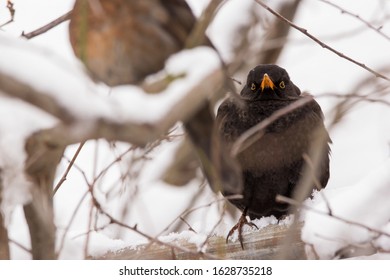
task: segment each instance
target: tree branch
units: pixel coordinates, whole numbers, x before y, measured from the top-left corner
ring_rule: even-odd
[[[376,76],[376,77],[381,78],[385,80],[390,81],[390,78],[368,67],[364,64],[353,59],[347,56],[328,45],[323,42],[310,33],[305,29],[295,24],[271,8],[263,2],[259,0],[255,0],[257,3],[281,20],[285,22],[295,29],[302,33],[311,39],[322,47],[329,50],[337,55],[342,58],[347,60],[360,67],[368,71]]]
[[[10,19],[6,22],[0,25],[0,29],[1,28],[5,26],[14,21],[14,18],[16,10],[14,9],[14,5],[11,0],[7,0],[7,5],[6,7],[8,8],[10,15]]]
[[[192,48],[199,45],[203,42],[205,41],[206,35],[206,30],[213,19],[216,12],[219,7],[224,0],[211,0],[210,2],[200,17],[197,21],[193,29],[189,35],[186,41],[186,47],[188,48]]]
[[[28,33],[22,32],[21,36],[27,39],[31,39],[48,31],[65,21],[69,20],[71,15],[72,11],[70,11],[42,27],[38,28],[38,29]]]
[[[83,147],[85,143],[86,142],[82,142],[79,146],[71,160],[68,165],[63,175],[60,180],[55,187],[53,191],[53,196],[54,196],[63,183],[66,181],[67,177],[67,176],[72,168],[77,158]]]
[[[8,75],[0,72],[0,89],[3,93],[12,97],[16,97],[41,109],[63,121],[56,127],[40,131],[42,141],[49,145],[66,147],[65,146],[93,139],[104,138],[110,141],[117,140],[132,143],[139,146],[143,146],[150,142],[155,140],[165,133],[178,121],[185,121],[193,115],[203,103],[208,98],[220,89],[223,83],[223,75],[222,70],[217,69],[202,80],[202,82],[193,87],[184,95],[184,97],[171,107],[176,109],[170,111],[156,123],[136,123],[129,121],[114,120],[114,118],[106,119],[102,116],[96,116],[95,120],[78,119],[69,108],[64,107],[48,93],[40,92]],[[112,111],[113,117],[116,113],[116,109],[113,105]]]
[[[371,23],[364,19],[360,16],[349,11],[348,11],[340,6],[331,2],[332,1],[324,0],[318,0],[329,5],[339,10],[342,14],[346,14],[351,16],[355,18],[364,24],[369,28],[373,30],[383,37],[387,39],[388,40],[390,40],[390,36],[389,36],[381,31],[381,30],[383,26],[376,27],[371,24]]]
[[[278,195],[277,194],[276,200],[280,202],[287,203],[296,207],[299,207],[315,213],[330,217],[345,223],[362,228],[363,228],[371,232],[388,237],[390,237],[390,234],[384,231],[373,228],[361,223],[348,219],[342,217],[334,214],[333,211],[321,211],[315,208],[290,198],[284,196]]]
[[[193,257],[197,256],[201,258],[216,259],[213,255],[196,250],[191,249],[178,245],[170,243],[169,244],[151,236],[137,229],[137,225],[133,226],[130,226],[115,218],[103,209],[93,194],[93,190],[94,189],[90,188],[90,192],[93,202],[93,204],[100,213],[105,216],[109,219],[109,224],[115,224],[122,227],[130,230],[135,232],[145,238],[149,240],[150,242],[155,243],[161,246],[168,246],[172,250],[184,253],[188,255]]]

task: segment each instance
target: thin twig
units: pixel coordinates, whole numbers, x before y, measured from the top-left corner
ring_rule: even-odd
[[[303,158],[310,169],[313,177],[313,180],[315,184],[318,191],[319,191],[325,186],[322,186],[319,179],[317,175],[316,176],[315,167],[313,162],[311,159],[307,153],[303,154]],[[320,193],[322,197],[325,202],[329,214],[332,215],[332,209],[331,209],[329,201],[325,195],[324,192],[320,192]]]
[[[313,207],[307,205],[303,203],[300,203],[293,199],[281,195],[277,195],[275,199],[279,202],[287,203],[291,205],[305,209],[321,215],[328,216],[345,223],[356,226],[366,229],[371,232],[382,235],[390,238],[390,234],[386,232],[376,229],[373,228],[358,222],[344,218],[334,214],[334,213],[326,211],[326,212],[317,209]]]
[[[176,221],[180,220],[184,221],[184,217],[188,215],[193,212],[194,212],[203,208],[209,207],[214,204],[222,201],[226,201],[228,199],[235,199],[242,198],[242,196],[240,195],[231,195],[233,196],[228,196],[218,199],[212,201],[206,204],[202,205],[189,209],[184,210],[183,212],[164,228],[157,236],[160,236],[172,226]],[[204,247],[205,247],[207,242],[211,236],[210,234],[207,234],[207,237],[205,241],[199,246],[198,247],[201,252]],[[220,224],[223,219],[221,214],[220,220],[219,219],[210,232],[210,233],[214,232],[215,228]],[[154,240],[150,240],[150,242],[146,248],[150,247],[154,244]]]
[[[57,256],[60,255],[60,254],[64,247],[65,246],[66,236],[69,231],[72,224],[75,219],[76,215],[81,207],[84,200],[87,196],[88,195],[88,191],[84,193],[77,205],[73,212],[68,224],[65,229],[61,239],[59,248],[57,254]]]
[[[218,220],[214,225],[209,232],[209,233],[204,241],[199,247],[202,251],[204,249],[207,244],[209,240],[211,237],[211,235],[221,223],[222,223],[223,219],[226,209],[226,207],[224,207],[222,211],[222,214],[221,212]]]
[[[93,184],[89,184],[87,180],[89,192],[91,196],[93,205],[97,212],[105,216],[109,219],[109,224],[115,224],[119,226],[130,230],[138,234],[147,239],[151,242],[156,243],[160,245],[169,247],[189,254],[198,255],[204,256],[210,259],[218,259],[214,256],[200,251],[193,251],[184,247],[177,245],[169,243],[164,242],[147,234],[147,233],[140,231],[137,227],[137,225],[131,226],[128,225],[115,218],[103,209],[101,205],[96,198],[93,191],[93,187],[96,182],[96,177],[93,182]]]
[[[317,190],[321,190],[324,186],[322,186],[320,181],[317,175],[316,174],[314,164],[313,162],[307,153],[304,153],[302,156],[305,161],[305,162],[308,166],[310,168],[313,181],[315,186]]]
[[[67,180],[67,176],[72,168],[75,162],[83,147],[85,143],[86,142],[83,142],[79,144],[79,146],[76,151],[68,165],[67,168],[64,173],[60,180],[57,184],[53,191],[53,196],[54,196],[63,183]]]
[[[121,161],[122,161],[123,157],[135,148],[134,146],[130,146],[129,148],[124,151],[124,152],[119,155],[110,163],[104,168],[95,176],[94,177],[93,182],[90,184],[94,185],[103,175],[107,173],[109,169],[117,163]]]
[[[32,250],[30,249],[29,249],[20,243],[10,238],[9,241],[11,243],[12,243],[24,251],[30,254],[32,254]]]
[[[242,195],[230,195],[232,196],[228,196],[214,200],[206,204],[201,205],[193,208],[184,210],[181,214],[177,217],[162,230],[158,235],[161,235],[166,231],[178,220],[192,213],[201,209],[209,207],[213,205],[222,201],[225,201],[229,199],[241,199],[242,197]]]
[[[195,24],[193,28],[186,41],[186,48],[193,48],[193,47],[203,43],[205,40],[205,36],[206,30],[213,19],[215,15],[217,10],[221,7],[223,1],[225,0],[211,0],[207,7],[204,10],[200,17]]]
[[[329,97],[339,98],[352,99],[350,98],[358,99],[364,102],[377,103],[381,103],[385,105],[390,106],[390,101],[389,101],[382,99],[371,98],[366,95],[360,95],[356,93],[347,94],[327,93],[322,93],[324,94],[320,94],[316,95],[316,98]]]
[[[46,32],[60,24],[65,21],[69,20],[72,12],[71,10],[63,15],[49,23],[39,28],[38,29],[28,33],[22,32],[21,36],[27,39],[31,39]]]
[[[89,254],[88,255],[88,250],[90,245],[91,235],[90,236],[91,232],[92,231],[88,231],[85,242],[84,247],[84,256],[86,259]],[[94,209],[95,211],[94,205],[91,205],[89,210],[88,229],[91,229],[92,227],[93,219],[93,215]],[[89,188],[91,195],[93,195],[91,192],[92,188]]]
[[[188,230],[193,232],[196,233],[197,233],[189,223],[182,217],[180,217],[180,220],[185,224],[188,226]]]
[[[203,255],[211,259],[218,259],[214,256],[200,251],[193,251],[184,247],[170,243],[167,243],[162,241],[157,238],[155,238],[141,231],[137,228],[137,225],[133,226],[130,226],[116,219],[108,213],[102,209],[101,205],[99,203],[96,199],[96,198],[92,196],[93,202],[94,200],[94,205],[99,212],[110,220],[110,224],[115,224],[135,232],[145,238],[152,242],[156,243],[160,245],[170,247],[177,250],[190,254],[195,255]]]
[[[7,0],[7,6],[6,6],[8,9],[10,13],[10,19],[6,22],[0,25],[0,29],[1,28],[9,24],[10,22],[11,24],[14,20],[16,9],[15,11],[14,5],[11,0]]]
[[[385,80],[390,81],[390,78],[372,69],[364,64],[353,59],[347,56],[328,45],[323,42],[310,33],[305,29],[295,24],[277,12],[261,1],[259,0],[255,0],[257,3],[281,20],[285,22],[295,29],[302,33],[311,39],[322,47],[329,50],[337,55],[342,58],[347,60],[360,67],[368,71],[376,76],[376,77],[381,78]]]
[[[390,40],[390,36],[389,36],[381,31],[381,30],[383,26],[382,25],[378,27],[373,26],[372,24],[358,15],[351,12],[341,7],[336,4],[327,0],[318,0],[329,5],[339,10],[342,14],[346,14],[351,16],[362,22],[364,24],[369,28],[373,30],[383,37],[387,39],[388,40]]]

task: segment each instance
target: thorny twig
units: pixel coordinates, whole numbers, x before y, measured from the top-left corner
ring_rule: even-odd
[[[376,76],[376,77],[381,78],[385,80],[390,81],[390,78],[376,71],[362,63],[355,60],[347,56],[328,45],[323,42],[310,33],[305,29],[295,24],[271,8],[263,2],[259,0],[255,0],[257,3],[281,20],[285,22],[295,29],[302,33],[311,39],[322,47],[329,50],[337,55],[342,58],[347,60],[360,67],[368,71]]]

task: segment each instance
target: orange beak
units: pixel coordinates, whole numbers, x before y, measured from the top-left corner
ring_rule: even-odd
[[[274,84],[268,75],[268,74],[265,73],[263,77],[263,79],[260,86],[262,91],[264,91],[265,88],[272,88],[270,89],[274,90],[275,86]]]

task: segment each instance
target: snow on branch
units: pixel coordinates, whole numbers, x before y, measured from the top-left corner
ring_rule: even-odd
[[[2,137],[0,143],[0,168],[3,172],[3,178],[7,183],[6,189],[18,191],[14,184],[28,188],[29,184],[23,176],[27,159],[25,147],[28,138],[34,137],[32,143],[43,143],[45,147],[62,147],[91,139],[104,138],[108,140],[119,140],[142,146],[157,139],[179,121],[185,121],[207,98],[216,93],[223,83],[223,74],[219,67],[219,59],[215,52],[209,48],[203,47],[180,52],[169,59],[164,70],[148,80],[162,79],[168,75],[177,77],[158,94],[148,94],[138,86],[125,86],[112,89],[93,83],[80,65],[74,65],[62,60],[46,50],[34,47],[23,40],[0,36],[0,112],[3,116],[0,120],[0,130]],[[29,201],[27,192],[25,196],[18,194],[22,202]],[[4,196],[2,208],[7,207],[6,201],[14,201]]]
[[[162,73],[158,73],[154,79],[168,75],[183,77],[173,81],[159,94],[149,95],[139,87],[133,86],[126,86],[111,90],[111,94],[107,95],[108,89],[91,82],[81,67],[67,64],[47,52],[28,46],[23,42],[3,37],[0,58],[2,62],[0,66],[0,89],[5,96],[16,97],[41,109],[61,120],[61,125],[53,128],[50,134],[59,136],[60,144],[70,144],[96,138],[103,138],[130,142],[141,145],[153,140],[167,130],[178,121],[186,120],[202,103],[206,99],[215,93],[222,84],[222,73],[219,69],[219,60],[216,54],[211,49],[203,47],[185,51],[177,54],[167,61],[166,68]],[[140,114],[146,111],[152,114]]]

